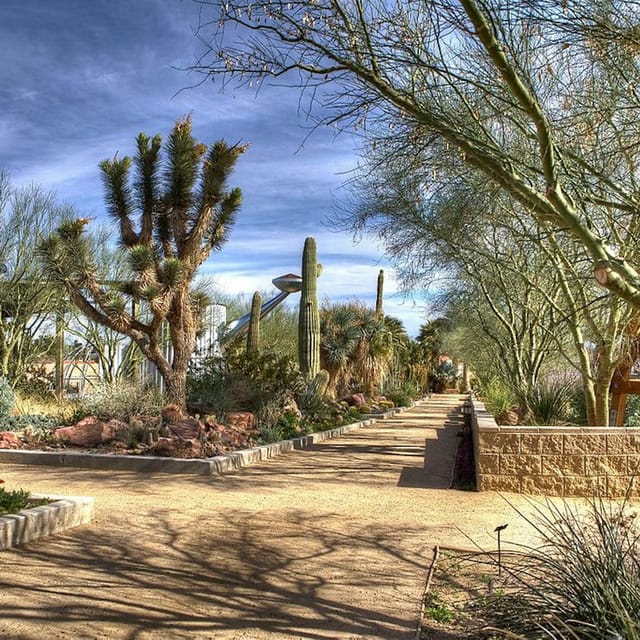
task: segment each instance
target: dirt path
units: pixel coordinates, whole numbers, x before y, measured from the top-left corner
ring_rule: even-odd
[[[470,539],[492,548],[494,526],[509,521],[509,540],[525,539],[531,533],[503,498],[496,495],[448,490],[458,419],[459,396],[437,396],[396,417],[333,440],[219,478],[0,465],[0,474],[8,488],[26,487],[32,491],[96,497],[95,523],[15,550],[0,552],[0,638],[146,639],[218,638],[227,639],[413,639],[425,577],[434,543],[471,546]],[[510,497],[517,505],[526,505],[517,495]],[[429,439],[425,465],[425,439]]]

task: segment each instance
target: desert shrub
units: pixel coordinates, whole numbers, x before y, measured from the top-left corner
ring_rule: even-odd
[[[356,422],[362,420],[360,410],[356,407],[351,407],[345,402],[339,402],[332,400],[327,397],[320,397],[310,398],[301,396],[299,399],[303,416],[300,425],[302,433],[306,433],[329,430],[341,425]]]
[[[259,430],[259,440],[261,444],[266,444],[294,438],[304,435],[305,431],[301,425],[301,420],[298,415],[291,413],[287,413],[280,416],[275,423],[266,423],[261,426]]]
[[[0,379],[0,420],[4,420],[9,417],[10,414],[15,401],[15,395],[13,390],[7,379],[3,375]]]
[[[590,501],[587,512],[567,503],[556,504],[550,501],[536,507],[532,519],[519,512],[537,530],[543,541],[542,546],[527,549],[523,559],[507,570],[519,587],[513,598],[514,606],[510,608],[509,619],[502,622],[526,638],[545,638],[593,640],[607,638],[640,640],[640,532],[627,503],[594,498]]]
[[[0,487],[0,516],[17,512],[25,508],[29,503],[30,493],[23,490],[8,491]]]
[[[480,387],[480,392],[487,409],[498,421],[517,406],[517,400],[513,391],[497,379],[492,379]]]
[[[528,395],[528,403],[534,422],[540,425],[555,425],[571,421],[572,413],[572,401],[575,395],[576,382],[564,380],[547,379],[535,386]]]
[[[255,413],[259,429],[266,425],[275,426],[280,418],[290,411],[289,407],[293,398],[305,388],[303,380],[298,371],[296,364],[287,356],[259,352],[247,353],[240,351],[230,353],[224,358],[210,358],[201,369],[190,374],[188,381],[188,395],[190,400],[206,404],[211,413],[221,420],[226,412],[233,410],[246,410]]]
[[[412,382],[408,382],[398,387],[385,388],[383,394],[388,400],[394,403],[394,406],[410,407],[413,400],[417,398],[420,395],[416,384]]]
[[[9,416],[2,424],[2,428],[8,431],[22,431],[29,432],[34,435],[44,436],[50,434],[52,431],[63,423],[63,418],[50,415],[36,414],[30,415],[23,414],[15,416]]]
[[[76,421],[86,416],[93,415],[103,419],[116,418],[127,422],[132,416],[147,415],[159,415],[164,403],[162,394],[157,388],[151,385],[139,385],[121,382],[113,384],[104,384],[81,396],[74,403],[74,413],[71,420]]]
[[[55,372],[47,369],[46,365],[35,363],[27,368],[26,375],[18,381],[15,389],[23,399],[27,398],[42,401],[51,400],[55,395],[53,390],[55,386]]]

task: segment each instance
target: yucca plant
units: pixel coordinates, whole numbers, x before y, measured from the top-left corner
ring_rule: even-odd
[[[129,277],[118,282],[106,281],[100,276],[100,266],[85,232],[91,218],[68,219],[40,244],[39,252],[46,274],[66,292],[75,306],[92,321],[131,338],[147,359],[153,362],[164,381],[168,401],[185,406],[187,370],[202,319],[203,295],[193,286],[199,268],[214,250],[220,249],[228,237],[241,203],[241,191],[237,188],[229,188],[228,181],[239,157],[247,149],[245,145],[229,145],[221,140],[208,147],[193,138],[191,120],[188,116],[177,122],[164,144],[159,136],[150,137],[142,133],[137,138],[137,152],[135,158],[115,156],[100,163],[108,213],[118,228],[121,246],[128,256]],[[169,358],[164,350],[163,330],[167,326],[173,354]]]
[[[571,381],[547,379],[534,387],[528,395],[528,405],[531,411],[534,422],[541,425],[556,425],[567,421],[568,416],[572,413],[572,404],[575,394],[575,383]]]
[[[592,498],[586,507],[548,501],[535,505],[533,518],[517,512],[534,527],[543,541],[540,546],[525,549],[523,559],[507,570],[519,586],[517,592],[509,596],[514,606],[508,607],[509,617],[501,622],[525,638],[585,639],[640,640],[640,533],[627,500],[620,502],[608,501],[602,498]]]

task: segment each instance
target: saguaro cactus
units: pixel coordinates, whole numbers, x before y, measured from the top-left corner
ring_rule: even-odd
[[[298,350],[300,371],[307,380],[313,379],[318,373],[320,369],[320,321],[317,294],[317,279],[322,268],[317,262],[316,243],[314,237],[309,237],[305,240],[302,263],[302,282],[298,328]]]
[[[378,276],[377,283],[377,289],[376,302],[375,313],[377,317],[382,316],[383,312],[383,297],[384,275],[384,271],[381,269]]]
[[[262,302],[260,293],[257,291],[253,294],[247,339],[246,348],[247,353],[253,353],[259,351],[260,335],[260,319]]]

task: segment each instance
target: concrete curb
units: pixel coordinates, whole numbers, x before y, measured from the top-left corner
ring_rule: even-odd
[[[38,499],[46,498],[54,500],[52,503],[20,511],[19,513],[0,517],[0,550],[6,549],[57,533],[70,528],[89,523],[93,519],[94,501],[92,497],[68,496],[45,496],[33,494],[31,498]]]
[[[236,451],[227,454],[205,459],[188,459],[142,456],[98,454],[89,454],[80,452],[48,451],[0,450],[0,463],[20,464],[112,470],[119,470],[139,472],[203,475],[216,475],[235,470],[276,456],[289,451],[304,449],[312,445],[341,435],[374,423],[374,419],[367,419],[362,421],[342,426],[326,431],[318,432],[288,440]]]

